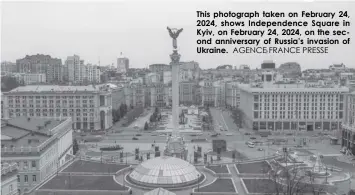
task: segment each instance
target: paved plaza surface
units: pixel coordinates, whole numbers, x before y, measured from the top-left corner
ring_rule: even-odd
[[[263,138],[253,132],[254,131],[243,129],[238,129],[231,117],[229,112],[214,108],[210,108],[215,126],[221,126],[228,131],[222,131],[218,128],[215,128],[215,131],[205,131],[202,135],[196,136],[184,135],[188,149],[188,156],[187,161],[193,163],[193,152],[198,146],[202,146],[202,153],[207,152],[212,150],[212,140],[219,139],[226,140],[228,150],[236,150],[250,159],[260,159],[259,162],[243,164],[237,163],[238,170],[245,174],[263,174],[266,169],[270,169],[269,164],[261,160],[270,156],[281,153],[283,147],[287,147],[293,150],[310,155],[324,155],[323,163],[328,166],[334,166],[342,169],[347,172],[355,172],[355,166],[352,164],[341,162],[336,158],[340,155],[340,145],[331,145],[329,140],[321,136],[314,136],[316,132],[311,133],[307,132],[300,135],[289,135],[283,134],[270,136],[267,138]],[[103,137],[102,141],[98,143],[89,143],[85,144],[97,149],[92,150],[88,149],[83,154],[95,156],[98,161],[102,155],[97,148],[105,146],[114,145],[118,144],[122,146],[125,153],[130,153],[128,164],[133,161],[137,164],[140,161],[134,161],[134,150],[138,147],[142,153],[155,151],[152,145],[159,146],[160,151],[163,151],[167,140],[166,136],[160,136],[151,131],[144,131],[141,129],[134,128],[135,124],[144,124],[146,119],[149,119],[148,115],[140,117],[129,126],[119,133],[109,133]],[[246,194],[242,182],[235,169],[235,164],[229,157],[219,163],[226,163],[231,173],[232,182],[237,189],[238,194]],[[210,184],[214,181],[213,176],[198,165],[198,169],[206,175],[206,181],[200,185],[207,188],[211,188]],[[266,141],[271,138],[287,139],[287,143],[279,145],[272,145]],[[296,137],[308,138],[307,145],[301,148],[296,148],[297,142]],[[246,145],[246,141],[258,141],[262,143],[256,144],[255,148],[251,148]],[[134,194],[143,194],[149,190],[132,188]],[[192,193],[192,189],[186,189],[180,191],[174,192],[179,195]],[[116,176],[116,181],[122,185],[124,185],[123,175]],[[208,141],[202,142],[190,142],[194,139],[205,139]],[[210,137],[215,132],[222,134],[217,137]],[[120,151],[108,154],[118,157]],[[137,137],[139,140],[132,140],[133,137]],[[252,135],[245,135],[247,131]],[[223,173],[225,168],[221,168]],[[253,137],[256,139],[251,139]]]

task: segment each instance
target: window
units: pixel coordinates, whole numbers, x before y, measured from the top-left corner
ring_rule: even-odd
[[[20,182],[20,175],[17,175],[17,182]]]
[[[13,187],[12,183],[9,187],[9,192],[12,192],[13,191]]]
[[[32,161],[31,165],[32,163],[32,168],[35,168],[36,166],[36,161]]]
[[[24,182],[28,182],[28,175],[25,175],[24,178]]]
[[[33,175],[32,177],[32,181],[35,182],[36,182],[36,175]]]

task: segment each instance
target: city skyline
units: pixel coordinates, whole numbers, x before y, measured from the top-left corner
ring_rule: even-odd
[[[331,47],[331,54],[317,55],[258,55],[254,54],[246,55],[220,55],[210,54],[206,55],[196,54],[196,8],[216,11],[215,7],[219,7],[218,10],[229,10],[233,8],[237,11],[248,10],[260,10],[261,6],[265,10],[285,11],[285,3],[269,3],[254,8],[255,2],[247,3],[225,1],[219,2],[212,1],[204,2],[180,2],[173,5],[168,2],[131,2],[123,1],[121,2],[106,2],[102,3],[94,2],[47,2],[3,3],[2,32],[2,44],[1,61],[15,61],[27,55],[46,54],[64,60],[69,56],[77,54],[87,63],[105,65],[117,65],[116,61],[121,52],[130,59],[131,68],[146,68],[151,64],[162,63],[169,64],[170,40],[165,30],[166,26],[184,28],[184,33],[180,38],[179,51],[183,57],[180,61],[197,61],[202,69],[215,68],[220,65],[229,64],[236,66],[246,64],[253,68],[260,68],[260,64],[266,60],[273,60],[277,66],[286,62],[298,62],[303,69],[316,68],[327,68],[331,65],[343,63],[348,67],[354,67],[353,60],[351,53],[354,49],[353,44]],[[327,2],[309,3],[308,8],[314,11],[340,10],[346,8],[350,15],[354,9],[345,2],[340,2],[331,6]],[[304,3],[294,3],[293,10],[304,8]]]

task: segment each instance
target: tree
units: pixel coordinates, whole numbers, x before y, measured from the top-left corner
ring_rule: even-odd
[[[79,151],[79,147],[78,143],[76,139],[74,139],[73,142],[73,155],[74,155]]]
[[[149,127],[147,121],[146,123],[145,121],[144,130],[148,130]]]
[[[238,108],[236,108],[232,110],[232,116],[234,120],[234,123],[238,125],[239,128],[242,128],[244,124],[245,117],[245,113],[240,109]]]
[[[3,76],[5,77],[1,77],[1,91],[5,92],[10,91],[15,88],[18,88],[16,87],[20,86],[19,82],[17,81],[15,77],[7,76]]]
[[[327,186],[322,184],[315,184],[314,179],[315,175],[309,171],[305,171],[304,166],[300,163],[292,160],[288,158],[287,151],[285,157],[286,158],[282,157],[280,164],[275,161],[271,167],[271,171],[266,171],[270,169],[270,168],[263,170],[263,173],[268,174],[270,179],[273,181],[273,185],[268,187],[270,194],[281,195],[296,195],[309,194],[318,195],[321,193],[326,191]]]

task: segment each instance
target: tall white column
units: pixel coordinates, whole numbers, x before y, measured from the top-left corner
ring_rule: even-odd
[[[178,137],[179,125],[179,63],[177,62],[173,62],[171,63],[172,69],[172,111],[172,117],[173,127],[173,131],[172,135],[176,137],[177,135]]]

